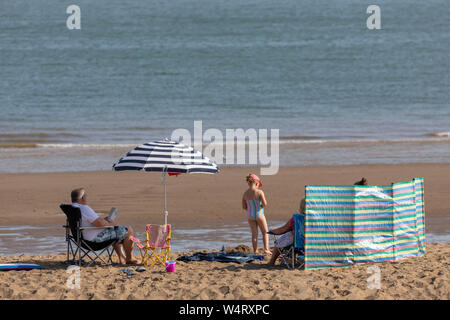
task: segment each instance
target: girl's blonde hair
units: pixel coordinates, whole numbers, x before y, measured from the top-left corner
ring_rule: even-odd
[[[260,180],[256,180],[251,176],[254,174],[250,173],[246,176],[246,182],[249,183],[254,183],[258,181]]]

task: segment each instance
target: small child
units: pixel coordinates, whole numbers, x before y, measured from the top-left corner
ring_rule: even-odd
[[[249,188],[244,193],[242,199],[242,208],[247,211],[248,222],[252,233],[252,244],[254,253],[256,253],[258,242],[258,226],[263,236],[264,252],[267,254],[271,254],[269,247],[268,229],[266,219],[264,215],[264,208],[268,205],[263,191],[259,189],[262,185],[259,177],[254,174],[249,174],[246,178]]]

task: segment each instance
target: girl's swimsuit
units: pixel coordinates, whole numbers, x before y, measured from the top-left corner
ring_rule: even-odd
[[[247,204],[247,209],[248,219],[252,220],[256,220],[261,217],[264,213],[264,208],[263,208],[260,200],[246,200]]]

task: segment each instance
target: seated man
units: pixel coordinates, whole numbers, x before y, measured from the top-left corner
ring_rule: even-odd
[[[133,231],[131,227],[125,226],[119,226],[115,228],[93,229],[82,230],[84,240],[95,242],[102,242],[117,238],[119,241],[114,247],[119,259],[119,263],[122,264],[124,260],[127,264],[133,264],[137,263],[137,260],[133,259],[132,255],[133,243],[132,239],[133,237]],[[84,188],[79,188],[72,191],[71,194],[72,206],[79,208],[81,212],[81,227],[92,227],[115,226],[114,222],[110,222],[98,216],[98,215],[92,208],[87,205],[87,195]],[[125,257],[121,248],[123,247],[125,251]]]
[[[292,216],[286,223],[286,224],[281,227],[274,229],[269,230],[269,234],[270,233],[278,235],[281,235],[274,243],[275,246],[272,251],[272,255],[270,260],[268,264],[273,266],[280,253],[279,249],[284,248],[293,244],[295,237],[295,220]],[[305,214],[305,197],[300,202],[300,206],[299,210],[300,214]],[[304,222],[303,224],[303,230],[297,230],[304,235]]]

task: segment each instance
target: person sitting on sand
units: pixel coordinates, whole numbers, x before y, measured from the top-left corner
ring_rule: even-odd
[[[284,248],[293,244],[295,237],[295,223],[293,215],[286,223],[286,224],[280,227],[275,229],[271,229],[270,232],[277,235],[281,235],[274,243],[275,246],[272,251],[272,255],[268,265],[274,265],[276,260],[280,254],[279,249]],[[306,203],[305,198],[302,198],[300,202],[299,211],[300,214],[305,215],[305,205]],[[304,229],[299,231],[299,232],[304,234]]]
[[[120,265],[124,261],[128,264],[136,264],[137,260],[133,259],[132,253],[133,243],[132,239],[133,237],[133,229],[128,226],[118,226],[114,228],[94,229],[82,231],[84,239],[93,242],[102,242],[117,238],[119,241],[115,246],[115,250],[118,256]],[[79,188],[72,191],[71,194],[72,206],[80,209],[81,213],[81,227],[94,227],[115,226],[114,222],[109,222],[103,218],[100,217],[91,207],[87,205],[87,195],[84,188]],[[123,254],[122,247],[125,251],[125,255]]]
[[[259,177],[254,174],[249,174],[246,178],[248,185],[248,189],[244,193],[242,199],[242,208],[247,211],[247,216],[252,235],[253,252],[256,253],[258,242],[258,226],[261,231],[263,237],[264,251],[267,255],[271,253],[269,249],[268,229],[266,219],[264,213],[264,208],[268,205],[263,191],[259,189],[262,185]]]

